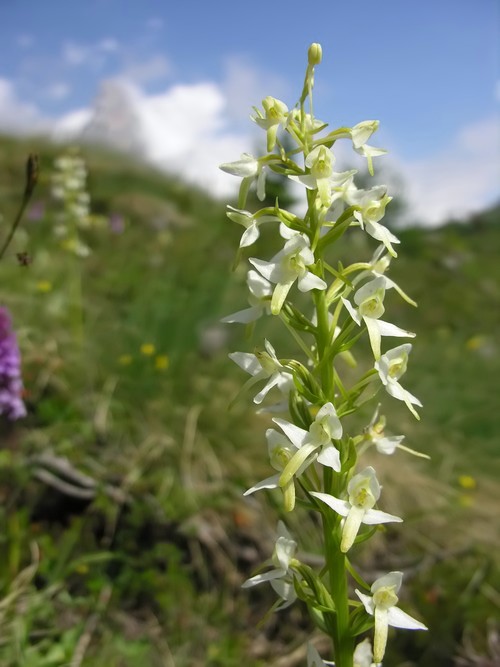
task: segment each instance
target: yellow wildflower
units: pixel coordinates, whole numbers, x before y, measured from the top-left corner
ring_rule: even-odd
[[[132,356],[129,354],[123,354],[118,358],[118,362],[119,364],[124,366],[129,365],[132,363]]]
[[[485,336],[478,334],[468,339],[466,343],[466,349],[474,351],[480,349],[485,346],[486,340]]]
[[[158,370],[164,370],[168,369],[169,365],[169,357],[166,355],[158,355],[155,359],[155,368]]]
[[[52,283],[50,281],[46,280],[42,280],[37,282],[36,287],[37,291],[46,293],[51,291],[53,287]]]
[[[472,490],[476,488],[477,484],[475,478],[469,475],[460,475],[458,478],[458,482],[460,486],[464,489],[468,490]]]

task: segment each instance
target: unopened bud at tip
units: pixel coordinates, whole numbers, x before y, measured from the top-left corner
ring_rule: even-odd
[[[309,46],[308,52],[308,62],[310,66],[314,66],[321,63],[322,57],[322,46],[318,43],[314,43]]]

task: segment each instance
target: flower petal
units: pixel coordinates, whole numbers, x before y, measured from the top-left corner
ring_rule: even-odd
[[[356,594],[363,604],[367,613],[371,615],[375,614],[374,613],[375,607],[373,600],[371,596],[361,593],[358,589],[354,589]]]
[[[254,586],[266,581],[271,581],[271,580],[280,578],[286,575],[286,571],[281,569],[274,569],[265,573],[259,574],[246,580],[242,585],[242,588],[246,588]]]
[[[269,281],[273,282],[271,277],[276,270],[276,264],[273,262],[269,262],[255,258],[249,258],[249,262],[258,270],[261,275]]]
[[[225,163],[220,165],[219,168],[223,171],[232,175],[243,177],[255,176],[257,174],[259,167],[259,163],[254,157],[247,153],[243,153],[240,160],[230,163]]]
[[[317,498],[326,504],[332,509],[340,515],[346,517],[349,513],[351,506],[347,501],[339,499],[329,494],[318,492],[310,492],[310,496],[311,495]]]
[[[238,311],[223,318],[221,320],[222,323],[242,323],[246,324],[254,321],[258,319],[262,314],[264,310],[262,306],[255,306],[239,311]]]
[[[392,627],[409,629],[412,630],[427,630],[428,628],[422,623],[409,615],[397,607],[391,607],[388,611],[388,622]]]
[[[352,305],[348,300],[343,297],[342,296],[342,301],[344,305],[348,311],[351,317],[356,323],[359,327],[361,324],[361,318],[358,312]]]
[[[228,355],[230,359],[234,362],[241,368],[248,373],[253,376],[257,374],[262,371],[262,367],[255,354],[249,353],[237,352],[233,352]]]
[[[280,373],[274,373],[270,378],[267,383],[264,387],[254,398],[254,403],[259,404],[261,403],[267,394],[273,387],[277,385],[280,379]]]
[[[341,469],[340,454],[337,448],[332,444],[323,446],[321,451],[317,458],[318,463],[324,466],[332,468],[335,472],[340,472]]]
[[[298,448],[302,447],[305,443],[308,437],[309,433],[303,429],[283,419],[279,418],[273,418],[273,422],[277,424],[285,434],[294,446]]]
[[[242,235],[240,241],[239,248],[248,247],[257,241],[260,235],[260,231],[257,223],[254,221],[245,231]]]
[[[393,324],[386,322],[382,320],[378,320],[378,325],[379,331],[381,336],[406,337],[410,337],[412,338],[416,336],[416,334],[412,332],[402,329]]]
[[[379,359],[381,354],[381,336],[379,328],[379,320],[365,316],[363,319],[367,328],[368,333],[371,347],[375,359]]]
[[[305,275],[298,278],[298,287],[301,292],[306,292],[315,289],[323,290],[326,289],[327,285],[325,281],[311,272],[308,271]]]
[[[399,517],[384,512],[379,510],[369,509],[371,510],[367,510],[362,521],[365,525],[375,525],[384,523],[395,522],[401,522],[404,520]]]
[[[247,490],[243,494],[243,496],[247,496],[257,491],[264,489],[271,489],[278,488],[278,483],[280,474],[276,474],[263,480]]]

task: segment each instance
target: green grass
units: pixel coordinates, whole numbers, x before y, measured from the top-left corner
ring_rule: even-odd
[[[29,417],[13,427],[3,423],[0,463],[0,600],[0,663],[6,667],[66,665],[81,654],[81,665],[220,667],[268,665],[301,645],[311,625],[299,606],[256,627],[273,598],[266,590],[240,591],[240,583],[269,552],[280,499],[270,496],[274,509],[241,496],[243,490],[269,473],[263,435],[270,418],[253,414],[250,397],[243,397],[232,410],[226,409],[245,378],[226,358],[229,350],[254,348],[241,326],[227,327],[219,347],[209,350],[202,336],[226,314],[245,306],[244,271],[230,274],[239,233],[225,218],[223,205],[171,178],[103,152],[87,151],[93,209],[102,223],[84,234],[93,254],[83,261],[62,250],[53,233],[54,215],[49,196],[49,176],[54,157],[61,151],[41,141],[28,144],[6,138],[0,140],[0,233],[5,234],[23,188],[24,158],[29,149],[41,152],[42,174],[34,199],[45,203],[46,215],[38,222],[25,220],[0,268],[0,300],[11,309],[21,344]],[[413,460],[403,454],[380,461],[389,511],[406,515],[402,530],[391,531],[360,556],[367,571],[402,568],[410,571],[407,610],[425,617],[430,633],[397,633],[387,663],[449,666],[467,632],[485,653],[485,622],[498,615],[498,536],[493,531],[500,494],[495,484],[499,471],[498,351],[500,270],[495,251],[500,245],[499,208],[463,225],[453,224],[436,231],[408,230],[401,232],[401,257],[389,274],[420,304],[417,311],[390,294],[391,320],[418,333],[405,385],[423,400],[422,423],[415,422],[405,408],[383,399],[393,433],[407,433],[408,444],[433,456],[430,463]],[[98,483],[93,502],[72,500],[40,480],[40,455],[61,456]],[[375,245],[355,231],[341,244],[342,260],[371,256]],[[290,518],[314,554],[315,532],[309,518],[299,515]],[[292,347],[286,333],[272,324],[269,336],[283,355]],[[122,213],[127,226],[123,234],[112,234],[105,219],[110,213]],[[27,250],[34,256],[30,267],[18,267],[14,253]],[[462,489],[458,479],[464,473],[476,478],[476,489]],[[369,421],[370,409],[351,426],[358,429]],[[270,255],[264,232],[258,254]],[[155,346],[151,356],[140,351],[144,344]],[[158,358],[167,356],[168,368],[158,367]]]

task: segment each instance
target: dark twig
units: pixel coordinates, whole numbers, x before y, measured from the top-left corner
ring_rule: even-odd
[[[79,471],[65,458],[46,454],[31,457],[29,463],[34,467],[33,476],[44,483],[65,495],[86,500],[91,500],[95,498],[100,490],[118,504],[123,506],[129,499],[128,494],[118,488],[108,484],[101,485],[91,477]]]
[[[0,260],[2,259],[7,249],[10,244],[27,206],[30,200],[38,180],[39,174],[39,165],[38,156],[35,154],[29,154],[26,165],[26,181],[23,196],[20,207],[12,225],[8,235],[3,245],[0,250]]]

